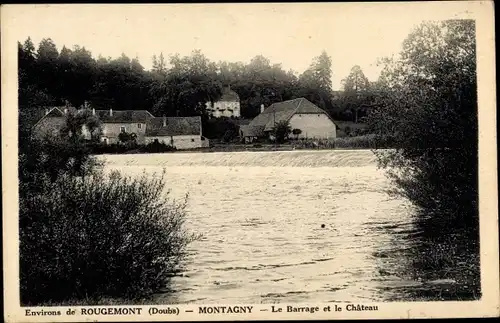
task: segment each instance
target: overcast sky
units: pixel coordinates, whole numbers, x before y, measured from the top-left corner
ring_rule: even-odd
[[[11,35],[21,42],[30,36],[36,45],[44,38],[52,38],[59,49],[64,45],[71,47],[76,44],[88,48],[95,58],[99,55],[117,57],[123,53],[130,57],[138,57],[144,68],[151,69],[153,54],[163,52],[165,56],[176,53],[187,56],[194,49],[200,49],[210,59],[217,62],[221,60],[249,62],[252,57],[261,54],[270,59],[272,63],[281,63],[285,69],[292,69],[300,73],[308,67],[313,58],[325,50],[332,57],[333,89],[340,89],[340,80],[347,76],[352,66],[359,65],[371,81],[376,80],[379,73],[376,63],[378,58],[399,52],[402,42],[414,26],[425,20],[436,20],[464,16],[466,8],[459,2],[442,3],[365,3],[271,4],[123,5],[28,5],[10,6],[8,14],[15,17],[7,27]]]

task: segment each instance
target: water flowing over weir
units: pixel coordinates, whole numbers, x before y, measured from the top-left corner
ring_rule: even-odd
[[[370,150],[300,151],[283,152],[179,153],[98,156],[106,163],[106,170],[118,170],[127,175],[158,174],[165,168],[167,184],[173,198],[181,198],[189,192],[186,227],[190,231],[203,234],[203,238],[190,245],[189,257],[185,271],[173,279],[173,292],[156,295],[160,303],[240,304],[350,301],[354,302],[379,301],[402,298],[402,290],[421,288],[423,283],[401,274],[411,264],[401,255],[400,250],[412,249],[409,240],[400,238],[412,230],[411,208],[406,201],[387,195],[386,190],[392,186],[382,171],[378,169],[375,155]]]
[[[228,153],[224,152],[204,153],[177,153],[155,154],[110,155],[102,156],[108,165],[139,166],[156,166],[160,167],[177,166],[208,166],[231,167],[243,166],[254,167],[339,167],[349,167],[372,166],[376,165],[376,158],[372,151],[366,150],[347,150],[325,151],[309,151],[301,150],[299,151],[261,152],[236,152]]]

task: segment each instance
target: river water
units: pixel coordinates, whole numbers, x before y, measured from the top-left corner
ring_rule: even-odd
[[[243,303],[247,304],[309,302],[382,301],[402,298],[401,290],[421,288],[425,281],[405,274],[406,258],[397,255],[412,247],[410,239],[400,239],[398,235],[412,233],[412,207],[404,200],[389,196],[386,192],[390,185],[382,170],[377,169],[375,157],[371,151],[353,151],[238,152],[234,153],[180,153],[141,155],[111,155],[105,157],[108,169],[118,169],[130,175],[161,173],[165,169],[171,196],[178,199],[189,193],[187,228],[204,236],[190,246],[190,255],[184,272],[173,279],[173,293],[158,294],[158,299],[167,303]]]

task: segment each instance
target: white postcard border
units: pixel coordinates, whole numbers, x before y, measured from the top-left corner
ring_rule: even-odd
[[[406,6],[417,13],[426,11],[441,10],[449,12],[449,18],[471,18],[476,20],[479,120],[480,238],[482,298],[478,301],[442,302],[406,302],[364,303],[363,305],[379,306],[377,311],[347,311],[347,303],[303,304],[237,304],[236,306],[253,306],[252,313],[242,314],[200,314],[200,308],[210,305],[142,305],[112,306],[114,308],[141,308],[141,315],[80,315],[82,309],[110,308],[110,306],[48,307],[21,307],[19,293],[18,230],[17,125],[17,39],[10,38],[9,29],[16,27],[16,17],[11,14],[18,11],[11,10],[15,5],[1,6],[2,48],[1,63],[2,71],[2,172],[4,270],[4,312],[6,322],[23,322],[122,321],[147,321],[248,320],[349,319],[388,318],[453,318],[495,316],[499,315],[499,298],[498,227],[496,148],[496,94],[493,2],[458,1],[453,2],[399,3],[378,3],[386,10],[393,6]],[[319,311],[315,313],[287,313],[287,306],[300,307],[318,307]],[[44,315],[26,316],[26,309],[33,311],[61,311],[62,315],[58,316]],[[150,315],[149,312],[153,307],[161,309],[176,309],[178,314]],[[355,10],[358,6],[377,5],[362,3],[344,3],[342,9]],[[90,5],[103,10],[119,10],[119,5]],[[335,308],[335,305],[342,307],[342,311],[325,311],[325,307]],[[331,10],[337,4],[320,4]],[[253,4],[240,4],[243,15],[245,7]],[[68,310],[75,310],[75,315],[67,315]],[[209,306],[223,306],[232,304],[213,304]],[[282,312],[271,312],[275,309],[282,308]],[[296,4],[294,6],[307,6],[312,4]],[[35,20],[31,28],[36,28]]]

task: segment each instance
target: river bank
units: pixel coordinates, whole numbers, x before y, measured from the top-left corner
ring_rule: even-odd
[[[95,154],[140,154],[163,153],[189,153],[236,152],[249,151],[247,152],[280,151],[309,150],[355,150],[378,149],[386,149],[391,147],[388,143],[377,139],[372,135],[364,135],[366,136],[349,137],[345,137],[330,139],[292,139],[284,143],[279,143],[261,142],[249,144],[234,142],[227,143],[222,141],[215,140],[211,140],[209,146],[189,149],[178,150],[166,145],[161,145],[155,150],[136,144],[132,145],[117,144],[111,145],[102,145],[94,149]]]

